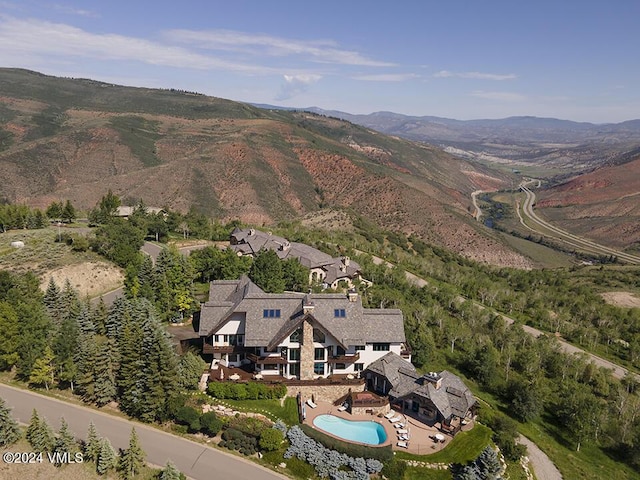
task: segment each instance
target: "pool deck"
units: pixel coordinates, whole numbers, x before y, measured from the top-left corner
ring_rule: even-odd
[[[415,419],[396,411],[396,415],[403,417],[402,423],[406,424],[404,428],[408,430],[409,439],[407,442],[407,448],[397,446],[398,439],[397,430],[388,419],[369,414],[361,415],[353,415],[347,411],[339,411],[337,407],[330,402],[320,401],[316,401],[317,407],[312,408],[305,404],[305,410],[306,416],[304,423],[313,427],[313,420],[318,416],[324,414],[330,414],[347,420],[356,421],[375,421],[384,427],[387,435],[387,441],[380,445],[384,446],[392,444],[393,450],[405,451],[418,455],[426,455],[435,453],[445,448],[450,442],[454,438],[447,434],[443,434],[438,428],[429,426]],[[437,434],[444,436],[444,442],[435,442],[432,438]],[[473,422],[463,427],[463,430],[468,430],[473,427]]]

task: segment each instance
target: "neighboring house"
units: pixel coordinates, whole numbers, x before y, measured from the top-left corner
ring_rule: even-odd
[[[391,403],[400,407],[402,411],[411,414],[423,422],[430,425],[440,422],[443,430],[453,430],[458,428],[464,419],[472,416],[475,408],[476,401],[472,393],[459,377],[445,370],[439,373],[433,372],[423,375],[418,374],[414,366],[392,351],[381,358],[370,364],[365,373],[368,389],[380,394],[387,395]]]
[[[127,218],[132,215],[134,211],[139,207],[136,206],[119,206],[116,211],[115,216],[125,218]],[[167,214],[164,209],[157,207],[145,207],[147,213],[155,215],[159,213]]]
[[[245,276],[238,280],[228,281],[212,281],[210,285],[209,301],[203,304],[200,317],[199,334],[203,340],[203,354],[213,354],[214,360],[225,366],[242,367],[264,377],[277,375],[289,379],[311,380],[336,375],[348,375],[357,376],[372,363],[389,352],[410,357],[406,350],[402,311],[395,309],[368,309],[363,307],[361,297],[353,291],[347,294],[299,294],[295,293],[267,294]]]
[[[275,251],[280,259],[296,258],[301,264],[310,270],[309,283],[321,283],[327,288],[338,288],[340,282],[344,282],[349,287],[353,287],[355,279],[367,284],[371,283],[361,277],[361,270],[360,265],[346,257],[333,257],[317,249],[302,243],[290,242],[285,238],[273,235],[269,232],[264,232],[253,229],[241,229],[237,228],[232,231],[230,238],[230,247],[239,255],[247,255],[254,256],[262,249]]]

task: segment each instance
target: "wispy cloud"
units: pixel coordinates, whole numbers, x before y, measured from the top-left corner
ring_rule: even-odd
[[[99,15],[95,12],[83,9],[78,9],[67,5],[59,4],[52,4],[52,8],[56,10],[64,13],[86,17],[98,17]]]
[[[360,75],[352,77],[353,79],[358,80],[366,81],[383,82],[401,82],[421,77],[419,75],[411,73],[398,73],[396,74],[382,74]]]
[[[475,97],[491,100],[506,102],[520,102],[526,100],[527,97],[521,94],[510,92],[483,91],[482,91],[475,91],[469,94]]]
[[[278,73],[278,70],[263,66],[239,63],[198,53],[185,48],[169,45],[145,39],[115,34],[94,34],[72,26],[33,19],[18,19],[0,15],[0,63],[6,64],[5,59],[13,59],[23,55],[32,58],[40,57],[48,61],[78,57],[83,57],[100,60],[121,60],[136,61],[152,65],[198,69],[221,69],[232,71],[250,73]]]
[[[199,48],[216,51],[234,51],[259,56],[283,57],[288,56],[298,56],[303,57],[308,61],[323,63],[377,67],[385,67],[394,66],[393,63],[374,60],[367,57],[358,52],[340,48],[333,40],[319,40],[309,41],[226,30],[195,31],[191,30],[171,30],[164,33],[164,37],[175,42],[197,46]]]
[[[321,79],[321,75],[309,74],[300,74],[298,75],[284,75],[284,83],[275,99],[279,101],[287,100],[308,90],[309,86]]]
[[[518,75],[512,74],[499,74],[476,72],[453,72],[445,70],[441,70],[433,75],[433,77],[438,78],[449,78],[453,77],[460,78],[472,79],[493,80],[499,81],[516,79]]]

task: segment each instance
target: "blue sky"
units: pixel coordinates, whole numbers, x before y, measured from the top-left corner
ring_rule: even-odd
[[[499,118],[514,115],[545,116],[598,123],[622,121],[640,117],[640,30],[637,26],[640,12],[640,0],[485,1],[429,0],[391,1],[228,0],[224,1],[106,0],[0,0],[0,66],[28,68],[52,75],[91,78],[125,85],[185,89],[234,100],[297,107],[315,106],[355,113],[369,113],[383,110],[412,115],[432,115],[458,119]]]

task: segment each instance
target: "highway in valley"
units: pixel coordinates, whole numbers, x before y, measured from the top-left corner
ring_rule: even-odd
[[[591,240],[578,236],[551,224],[540,217],[534,211],[534,207],[536,200],[536,196],[529,186],[539,180],[531,180],[529,181],[523,181],[519,186],[520,190],[524,192],[526,196],[525,200],[522,206],[522,214],[534,225],[531,225],[537,229],[538,233],[551,236],[564,242],[577,249],[582,250],[599,255],[612,255],[617,257],[620,261],[635,265],[640,265],[640,256],[627,253],[599,244]]]

